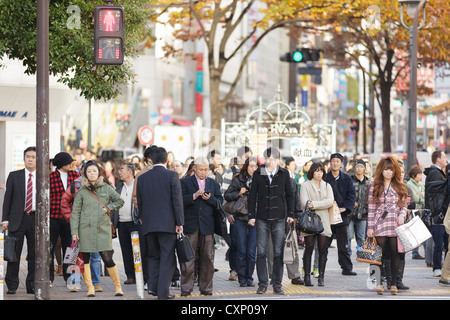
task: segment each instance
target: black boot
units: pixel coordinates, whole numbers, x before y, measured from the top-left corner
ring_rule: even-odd
[[[403,279],[403,275],[405,267],[405,260],[400,260],[399,269],[396,283],[397,285],[397,289],[400,290],[408,290],[409,288],[408,286],[404,285],[402,281]]]
[[[311,281],[311,275],[309,273],[305,273],[304,280],[304,285],[308,287],[312,287],[313,285]]]
[[[325,257],[319,257],[319,273],[318,282],[318,286],[324,286],[324,276],[325,268],[327,260],[327,258]]]
[[[314,286],[313,285],[311,282],[311,257],[305,257],[304,255],[303,260],[303,267],[305,275],[304,276],[304,285],[310,287]]]

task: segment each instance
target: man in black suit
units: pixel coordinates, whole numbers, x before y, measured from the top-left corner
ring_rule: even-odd
[[[158,299],[171,299],[175,296],[169,293],[169,288],[176,265],[175,248],[176,244],[177,234],[183,232],[184,217],[183,212],[183,203],[180,182],[177,173],[166,168],[167,160],[167,153],[164,148],[158,147],[152,150],[151,156],[151,160],[154,165],[153,169],[141,175],[137,183],[137,190],[136,194],[137,198],[139,217],[142,221],[146,244],[149,256],[149,287],[151,283],[151,293],[158,296]]]
[[[223,202],[223,198],[220,189],[220,185],[213,179],[207,177],[209,170],[209,163],[206,158],[200,157],[194,160],[194,175],[182,179],[181,182],[183,197],[185,220],[184,230],[189,239],[194,250],[199,257],[199,290],[202,295],[212,295],[214,268],[214,235],[215,231],[214,218],[214,210],[217,206],[218,201]],[[195,259],[184,264],[181,269],[181,296],[189,296],[193,289],[196,269]]]
[[[35,262],[35,214],[36,206],[35,202],[36,194],[36,147],[29,147],[24,152],[24,157],[25,169],[14,171],[10,173],[7,180],[3,206],[2,227],[3,231],[8,230],[10,236],[19,238],[16,245],[16,253],[19,258],[16,262],[8,262],[5,279],[8,289],[7,294],[15,294],[19,284],[19,276],[20,258],[24,242],[24,235],[27,240],[27,249],[28,273],[26,279],[26,289],[28,294],[34,294]]]

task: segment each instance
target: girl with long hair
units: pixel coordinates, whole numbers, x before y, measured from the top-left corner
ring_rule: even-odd
[[[381,159],[376,168],[374,175],[374,180],[369,190],[368,217],[368,224],[367,237],[375,237],[377,242],[384,251],[389,248],[391,259],[391,271],[392,279],[397,279],[399,269],[400,261],[397,245],[397,236],[394,229],[403,224],[407,213],[407,189],[402,180],[400,163],[392,155]],[[394,280],[390,288],[391,294],[397,295],[397,287]],[[379,285],[377,288],[377,294],[383,294],[384,289],[383,285]]]

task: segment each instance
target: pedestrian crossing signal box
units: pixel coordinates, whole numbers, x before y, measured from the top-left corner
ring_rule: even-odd
[[[125,47],[124,42],[124,27],[125,23],[124,16],[124,10],[122,6],[96,6],[94,14],[94,60],[97,65],[119,65],[123,64]]]

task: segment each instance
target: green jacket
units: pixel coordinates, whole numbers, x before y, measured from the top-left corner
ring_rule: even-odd
[[[112,240],[111,221],[108,213],[89,191],[87,178],[82,178],[82,186],[77,193],[73,203],[72,215],[70,223],[71,227],[71,234],[79,236],[78,246],[81,252],[100,252],[112,250]],[[96,184],[94,193],[101,202],[110,210],[117,210],[123,206],[124,201],[116,191],[110,186],[104,182],[100,177]]]
[[[424,209],[425,207],[425,187],[423,183],[417,183],[414,179],[410,179],[407,183],[407,186],[411,189],[413,198],[412,201],[416,202],[416,209]]]

